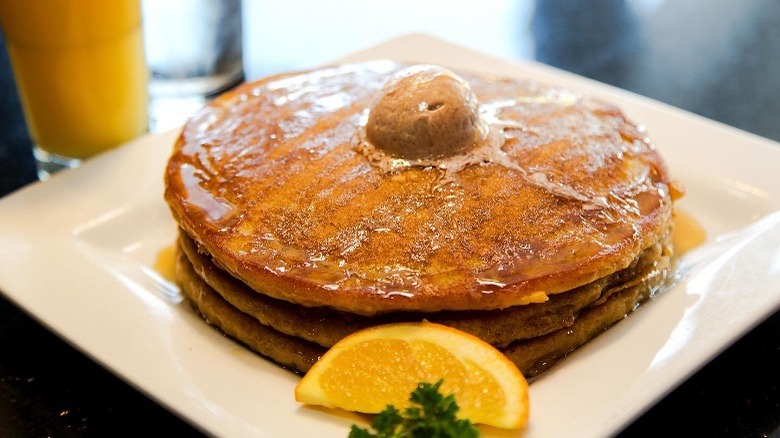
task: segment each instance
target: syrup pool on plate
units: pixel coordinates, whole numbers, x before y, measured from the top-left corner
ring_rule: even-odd
[[[159,273],[163,278],[171,282],[175,282],[175,266],[176,244],[172,244],[161,249],[157,254],[157,256],[153,265],[153,269]]]
[[[693,249],[703,243],[706,237],[706,232],[693,215],[682,210],[676,208],[674,220],[674,227],[672,235],[673,245],[677,257]]]

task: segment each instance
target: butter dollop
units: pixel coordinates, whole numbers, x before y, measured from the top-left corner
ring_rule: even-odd
[[[451,71],[441,66],[424,64],[409,67],[400,71],[389,78],[380,91],[378,99],[370,110],[366,128],[366,140],[379,150],[391,157],[407,160],[438,160],[469,152],[479,146],[487,136],[488,126],[480,116],[478,101],[467,82]]]

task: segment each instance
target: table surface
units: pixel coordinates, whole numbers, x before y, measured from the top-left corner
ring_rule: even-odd
[[[533,59],[643,95],[780,142],[780,10],[780,2],[772,0],[726,1],[603,0],[587,2],[541,0],[534,2],[495,2],[489,11],[461,1],[430,1],[410,15],[412,0],[396,0],[390,8],[381,3],[355,1],[311,3],[301,0],[272,3],[247,0],[244,5],[245,72],[248,80],[283,71],[311,67],[404,33],[423,32],[508,59]],[[101,436],[155,433],[197,437],[200,432],[159,406],[53,334],[0,294],[0,436]],[[661,435],[780,437],[780,313],[775,313],[687,380],[621,433],[624,437]],[[36,180],[29,139],[4,44],[0,43],[0,197]]]

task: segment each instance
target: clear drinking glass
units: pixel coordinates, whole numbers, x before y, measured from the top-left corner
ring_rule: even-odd
[[[151,74],[149,89],[151,97],[150,108],[150,127],[152,131],[165,130],[181,123],[210,98],[241,82],[244,77],[242,43],[242,0],[142,0],[145,46],[148,64]]]

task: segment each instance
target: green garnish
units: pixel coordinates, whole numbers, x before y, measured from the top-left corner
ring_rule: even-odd
[[[410,396],[409,400],[414,405],[405,409],[403,413],[393,406],[389,405],[375,417],[371,426],[377,433],[352,425],[348,438],[479,438],[479,432],[468,419],[457,419],[456,414],[459,408],[452,394],[445,397],[438,391],[443,381],[439,380],[436,384],[420,383]]]

